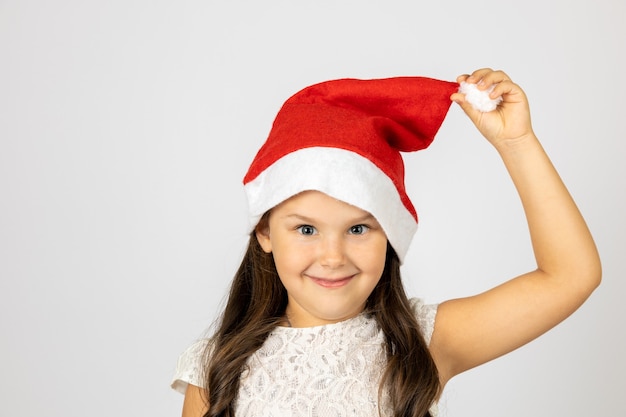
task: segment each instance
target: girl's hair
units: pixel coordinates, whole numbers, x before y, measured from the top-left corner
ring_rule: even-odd
[[[247,359],[260,348],[271,331],[283,321],[287,302],[287,293],[278,276],[272,254],[265,253],[252,232],[248,247],[241,264],[234,278],[227,303],[217,329],[205,354],[204,362],[206,391],[209,407],[204,417],[234,417],[234,405],[239,389],[240,374],[244,371]],[[367,301],[365,310],[375,318],[385,337],[387,364],[379,389],[379,399],[387,389],[394,417],[419,417],[430,416],[429,409],[439,394],[440,386],[437,370],[420,330],[417,320],[406,295],[400,278],[400,263],[394,250],[388,243],[385,267],[381,279]],[[260,221],[260,225],[266,224],[268,217],[267,213]]]

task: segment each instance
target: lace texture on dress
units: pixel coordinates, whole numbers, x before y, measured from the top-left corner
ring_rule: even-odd
[[[271,332],[263,346],[251,356],[247,363],[247,369],[242,373],[240,389],[235,408],[238,417],[257,416],[368,417],[379,416],[378,393],[379,385],[386,362],[384,350],[384,336],[378,328],[375,320],[368,315],[362,314],[354,318],[338,323],[308,328],[278,327]],[[204,386],[201,361],[208,340],[200,340],[192,345],[180,356],[172,387],[183,394],[188,384]],[[437,305],[424,305],[420,300],[413,299],[412,304],[427,343],[429,343],[433,331]],[[382,416],[390,415],[384,395],[380,409]],[[436,406],[430,412],[436,416]]]

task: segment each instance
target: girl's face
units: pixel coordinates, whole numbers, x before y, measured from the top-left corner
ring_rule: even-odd
[[[257,231],[257,238],[264,251],[273,254],[278,274],[288,293],[287,317],[293,327],[307,327],[338,322],[355,316],[363,311],[367,299],[380,279],[385,265],[387,238],[380,225],[370,213],[315,191],[306,191],[287,200],[271,210],[268,224]]]

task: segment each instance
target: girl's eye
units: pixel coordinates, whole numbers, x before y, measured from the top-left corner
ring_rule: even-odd
[[[349,232],[350,234],[357,235],[361,235],[365,233],[369,230],[369,227],[365,225],[357,225],[350,227]]]
[[[317,231],[316,230],[313,226],[307,225],[303,225],[298,227],[297,227],[296,231],[297,230],[303,235],[309,236],[312,235],[316,234]]]

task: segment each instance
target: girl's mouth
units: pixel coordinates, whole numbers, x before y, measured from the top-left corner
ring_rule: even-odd
[[[338,288],[342,287],[346,285],[355,277],[353,276],[337,279],[328,279],[313,277],[309,277],[313,282],[325,288]]]

